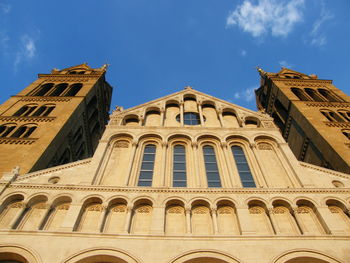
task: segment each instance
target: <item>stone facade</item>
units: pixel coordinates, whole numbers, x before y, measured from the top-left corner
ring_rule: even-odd
[[[38,79],[16,95],[12,97],[0,106],[0,178],[5,173],[9,173],[16,166],[20,166],[20,173],[23,174],[82,159],[92,156],[107,123],[111,97],[112,88],[105,80],[106,65],[98,69],[93,69],[84,63],[77,66],[59,70],[55,69],[49,74],[39,74]]]
[[[299,263],[350,262],[350,220],[349,215],[350,191],[350,175],[298,161],[274,124],[272,118],[266,114],[249,110],[186,87],[183,91],[125,110],[118,106],[114,111],[93,157],[19,176],[16,170],[2,178],[0,202],[0,263],[5,261],[36,263],[42,262],[59,263],[148,263],[152,262],[177,263],[256,263]]]
[[[261,87],[256,91],[258,108],[272,116],[295,155],[299,160],[350,174],[350,97],[334,86],[331,80],[326,80],[318,79],[316,75],[307,75],[283,67],[279,73],[269,73],[259,69],[261,77]]]

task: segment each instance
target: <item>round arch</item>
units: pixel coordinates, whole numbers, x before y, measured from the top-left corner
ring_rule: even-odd
[[[313,263],[344,263],[332,256],[327,255],[324,253],[319,251],[313,250],[307,250],[301,249],[303,250],[294,250],[286,252],[272,260],[271,263],[300,263],[304,262]]]
[[[132,256],[127,252],[120,250],[119,250],[112,248],[93,248],[85,250],[84,250],[75,254],[71,256],[67,259],[62,262],[65,263],[92,263],[99,262],[104,261],[102,262],[119,263],[139,263],[140,261],[133,256]]]
[[[213,263],[237,263],[241,262],[241,261],[226,253],[220,251],[212,250],[199,250],[195,251],[190,251],[183,254],[168,262],[171,263],[200,263],[204,262]]]
[[[34,252],[27,248],[21,246],[15,245],[0,245],[0,260],[16,260],[22,263],[40,263],[42,262],[40,258],[37,253]]]

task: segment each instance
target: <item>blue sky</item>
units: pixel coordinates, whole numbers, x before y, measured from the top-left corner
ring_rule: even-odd
[[[180,90],[189,85],[200,91],[251,109],[256,109],[253,91],[259,84],[259,77],[255,68],[259,64],[265,71],[278,72],[282,65],[307,74],[316,73],[321,79],[333,79],[337,87],[350,94],[349,80],[350,76],[350,25],[349,20],[350,0],[199,0],[86,0],[82,1],[14,0],[0,0],[0,80],[1,86],[0,103],[4,102],[10,95],[14,95],[35,80],[38,73],[48,73],[53,68],[63,68],[86,62],[93,67],[99,67],[105,63],[110,64],[106,79],[114,88],[112,107],[119,105],[128,108]]]

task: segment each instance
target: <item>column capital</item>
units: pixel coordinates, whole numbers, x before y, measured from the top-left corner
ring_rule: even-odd
[[[198,147],[198,143],[196,142],[191,142],[192,147],[197,148]]]
[[[221,141],[220,144],[222,148],[226,148],[228,145],[226,141]]]

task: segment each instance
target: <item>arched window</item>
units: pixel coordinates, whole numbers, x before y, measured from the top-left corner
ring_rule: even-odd
[[[333,94],[329,91],[325,89],[318,89],[319,93],[327,100],[331,102],[338,102],[342,100],[339,99]]]
[[[343,129],[342,132],[350,141],[350,129]]]
[[[48,95],[51,96],[60,96],[63,92],[64,94],[64,92],[68,86],[68,84],[66,83],[63,83],[56,85],[53,92]]]
[[[29,116],[37,107],[37,105],[26,105],[22,107],[19,110],[13,114],[13,116]]]
[[[207,145],[203,147],[204,160],[207,178],[208,187],[221,187],[221,184],[219,172],[217,164],[216,156],[215,151],[213,147],[209,145]]]
[[[14,124],[4,124],[6,125],[1,125],[0,128],[0,138],[7,137],[16,127],[16,125]]]
[[[34,112],[32,116],[47,116],[52,112],[55,107],[54,105],[44,105],[40,107],[39,108],[38,110]]]
[[[344,122],[344,119],[343,119],[336,113],[332,111],[328,110],[321,110],[321,113],[331,122]]]
[[[183,114],[184,118],[184,124],[187,125],[199,125],[200,123],[200,117],[198,113],[192,112],[186,112]],[[177,115],[176,118],[177,121],[180,122],[180,115]]]
[[[249,165],[246,159],[243,149],[239,146],[235,146],[237,145],[231,147],[232,152],[234,157],[237,168],[243,187],[256,187],[255,183],[250,170]]]
[[[156,146],[152,144],[147,144],[144,149],[142,162],[140,170],[138,185],[139,186],[152,186],[152,182],[154,166],[156,151]]]
[[[173,187],[186,187],[186,156],[185,147],[182,145],[175,145],[173,149]]]
[[[55,85],[52,83],[48,83],[43,85],[32,95],[35,96],[43,96],[48,94],[53,87]]]
[[[321,102],[325,100],[314,90],[309,88],[305,88],[305,91],[314,101]]]
[[[338,113],[348,122],[350,122],[350,112],[349,111],[339,110]]]
[[[310,101],[309,97],[300,89],[298,88],[291,88],[291,91],[302,101]]]
[[[70,86],[68,92],[63,96],[74,96],[79,92],[83,85],[80,83],[76,83],[74,84],[73,84]],[[79,72],[78,74],[80,74]]]
[[[11,136],[13,138],[28,138],[34,131],[37,127],[36,125],[32,125],[28,124],[30,125],[24,125],[18,128]]]

